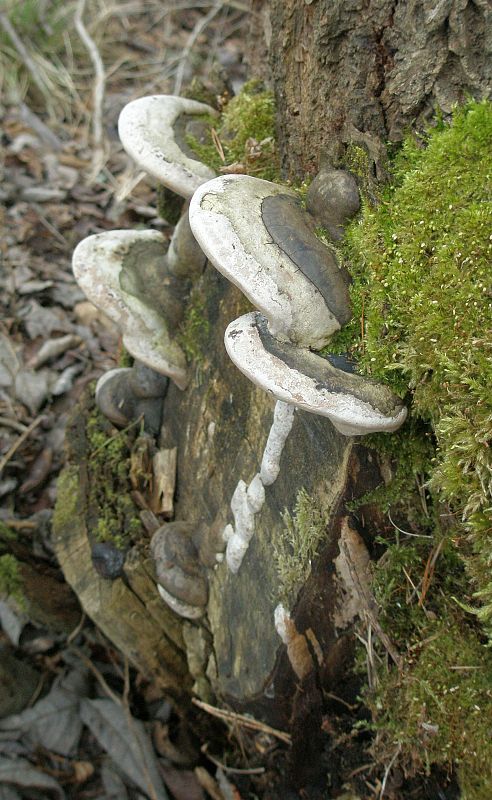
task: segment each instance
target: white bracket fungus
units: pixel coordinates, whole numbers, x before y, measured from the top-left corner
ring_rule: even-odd
[[[176,132],[176,127],[180,117],[184,115],[217,115],[216,111],[206,104],[189,99],[168,95],[154,95],[137,99],[126,105],[121,112],[118,125],[119,136],[124,148],[140,167],[168,188],[185,198],[190,198],[200,184],[212,178],[215,173],[210,168],[194,157]]]
[[[78,244],[74,252],[72,261],[75,278],[89,300],[107,315],[117,326],[122,333],[124,346],[134,358],[159,373],[169,376],[181,390],[187,385],[186,358],[173,336],[182,314],[182,309],[176,305],[176,292],[169,293],[170,278],[166,278],[165,239],[158,231],[116,230],[90,236]]]
[[[261,313],[248,313],[228,326],[225,337],[227,352],[238,368],[251,380],[279,400],[310,412],[328,417],[340,433],[348,436],[396,430],[406,418],[406,410],[389,389],[354,373],[353,368],[344,361],[321,357],[311,352],[326,345],[333,333],[349,320],[351,315],[346,276],[339,267],[330,250],[316,239],[312,217],[300,208],[293,192],[284,187],[251,177],[229,175],[214,179],[200,186],[190,202],[190,222],[194,235],[205,253],[219,271],[240,288]]]
[[[328,248],[318,240],[309,224],[311,218],[300,208],[295,193],[286,187],[245,175],[226,175],[210,181],[199,188],[191,200],[189,212],[191,228],[204,253],[219,271],[240,289],[268,320],[269,328],[273,335],[306,347],[321,348],[328,342],[331,335],[351,318],[346,279]]]
[[[264,318],[256,312],[251,312],[232,322],[225,331],[225,345],[230,358],[251,381],[283,402],[292,404],[303,410],[329,418],[338,431],[347,436],[367,434],[378,431],[393,431],[400,427],[406,417],[406,410],[388,388],[332,364],[329,359],[323,358],[310,351],[275,339],[269,332]]]

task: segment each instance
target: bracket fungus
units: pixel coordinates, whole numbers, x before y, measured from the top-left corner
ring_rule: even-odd
[[[188,523],[180,522],[172,522],[164,525],[157,529],[153,535],[150,546],[154,561],[159,593],[168,605],[179,615],[191,619],[196,619],[203,615],[208,599],[208,587],[204,569],[199,562],[197,550],[192,539],[192,528]]]
[[[145,430],[154,436],[159,432],[161,423],[163,403],[168,383],[168,379],[137,362],[130,368],[119,368],[108,371],[101,376],[96,384],[95,397],[95,402],[101,413],[117,427],[125,427],[135,420],[142,418]]]
[[[141,168],[171,190],[185,198],[190,198],[200,184],[212,178],[215,172],[200,161],[186,144],[185,137],[187,116],[210,115],[216,116],[217,112],[208,105],[193,100],[170,95],[154,95],[137,99],[126,105],[121,112],[118,124],[119,136],[125,150]]]
[[[107,315],[117,326],[122,333],[124,346],[133,357],[160,374],[169,376],[182,390],[187,386],[186,358],[174,338],[174,334],[182,318],[185,287],[180,280],[169,275],[166,265],[164,236],[155,231],[116,230],[90,236],[78,244],[73,255],[73,270],[77,281],[89,300]]]
[[[219,271],[240,289],[264,316],[273,335],[301,346],[318,349],[326,345],[332,334],[351,318],[348,290],[348,276],[338,265],[332,253],[315,235],[313,219],[301,207],[295,193],[288,188],[246,175],[226,175],[209,181],[198,189],[191,200],[189,212],[191,228],[204,253]]]
[[[265,318],[256,311],[242,316],[229,325],[225,334],[225,345],[230,358],[249,379],[279,400],[294,405],[303,410],[329,418],[339,432],[348,436],[368,434],[374,432],[393,431],[400,427],[406,417],[406,411],[401,402],[387,387],[356,374],[347,362],[345,368],[334,364],[342,359],[324,358],[311,351],[277,339],[269,332]]]
[[[197,190],[190,203],[190,222],[194,235],[205,253],[218,270],[240,288],[261,313],[248,314],[230,324],[224,337],[228,354],[241,371],[255,383],[281,401],[329,418],[343,435],[362,435],[378,431],[395,431],[406,418],[406,410],[390,390],[312,352],[326,345],[334,332],[351,319],[347,274],[340,269],[333,253],[316,238],[312,217],[301,208],[293,192],[281,186],[247,176],[225,176],[209,181]]]

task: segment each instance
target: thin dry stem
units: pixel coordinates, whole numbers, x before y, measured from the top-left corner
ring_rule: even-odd
[[[42,421],[44,419],[44,415],[40,415],[27,427],[10,448],[0,461],[0,476],[7,464],[13,456],[32,432]]]
[[[219,0],[204,17],[200,18],[195,25],[189,37],[185,47],[180,57],[176,73],[173,94],[179,96],[182,88],[185,68],[192,50],[198,38],[202,32],[213,19],[217,16],[224,6],[223,2]]]
[[[238,725],[249,729],[263,732],[277,738],[287,744],[291,745],[291,736],[283,731],[280,731],[250,717],[216,707],[192,697],[192,702],[200,708],[211,715],[230,723],[234,723]]]
[[[94,156],[94,165],[89,181],[93,181],[105,163],[105,145],[103,127],[103,108],[105,89],[105,72],[104,65],[95,42],[89,34],[83,22],[83,15],[85,10],[86,0],[78,0],[74,20],[76,29],[79,36],[86,48],[94,68],[95,78],[93,93],[93,114],[92,125]]]
[[[0,12],[0,25],[11,41],[21,60],[30,74],[31,78],[38,89],[45,98],[49,98],[49,93],[47,88],[40,78],[34,61],[9,19],[6,13]]]

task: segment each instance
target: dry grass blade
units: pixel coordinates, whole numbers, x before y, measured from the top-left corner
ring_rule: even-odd
[[[27,427],[10,448],[0,461],[0,476],[7,464],[13,456],[32,432],[44,419],[44,415],[40,415]]]
[[[211,21],[217,16],[224,6],[223,2],[219,0],[204,17],[200,18],[195,25],[190,35],[180,58],[175,78],[173,94],[179,96],[182,88],[185,69],[192,50],[199,36]]]
[[[49,90],[41,78],[41,73],[39,73],[33,59],[11,23],[8,17],[4,12],[0,12],[0,24],[6,34],[11,41],[30,75],[33,82],[41,93],[45,98],[48,103],[49,100]]]
[[[95,77],[93,92],[93,112],[92,127],[94,154],[94,164],[89,181],[92,182],[102,168],[106,160],[103,124],[103,109],[106,79],[104,65],[95,42],[89,34],[83,22],[83,15],[85,10],[86,0],[78,0],[74,20],[76,30],[88,52],[92,63],[94,67]]]
[[[427,561],[422,582],[422,589],[419,600],[418,605],[422,607],[424,601],[433,577],[436,563],[444,543],[444,539],[443,538],[431,552]]]
[[[211,132],[213,143],[223,163],[225,163],[226,158],[224,152],[220,139],[214,127],[213,129],[212,127]]]

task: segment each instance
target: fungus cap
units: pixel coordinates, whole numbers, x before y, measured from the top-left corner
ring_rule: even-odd
[[[186,198],[190,197],[200,184],[212,178],[215,174],[213,170],[192,156],[185,143],[177,141],[175,127],[180,115],[216,115],[216,111],[206,104],[189,99],[168,95],[153,95],[134,100],[125,106],[121,112],[118,124],[119,136],[125,150],[142,169],[173,191]]]
[[[184,353],[172,338],[174,319],[177,314],[175,299],[166,278],[165,245],[164,237],[157,231],[114,230],[90,236],[78,243],[73,254],[72,264],[75,278],[89,300],[107,315],[118,327],[122,334],[124,346],[134,358],[159,373],[169,376],[181,390],[187,385],[186,363]]]
[[[276,339],[269,332],[265,319],[259,313],[253,312],[242,316],[229,325],[225,333],[225,346],[230,357],[239,369],[254,383],[280,400],[312,413],[328,417],[337,430],[346,435],[363,435],[375,432],[391,432],[399,428],[404,422],[407,412],[399,399],[386,387],[333,364],[328,360],[310,351]]]
[[[226,175],[214,179],[199,187],[192,198],[189,211],[191,228],[204,253],[219,271],[240,289],[267,319],[269,328],[273,335],[302,346],[318,349],[325,345],[333,333],[351,318],[347,275],[338,265],[331,251],[315,236],[313,219],[302,209],[294,192],[283,186],[246,175]]]
[[[197,551],[191,539],[192,526],[184,522],[166,523],[156,530],[151,540],[150,547],[154,562],[159,591],[168,604],[179,614],[191,618],[195,618],[202,615],[208,599],[208,586],[203,567],[199,564]]]

